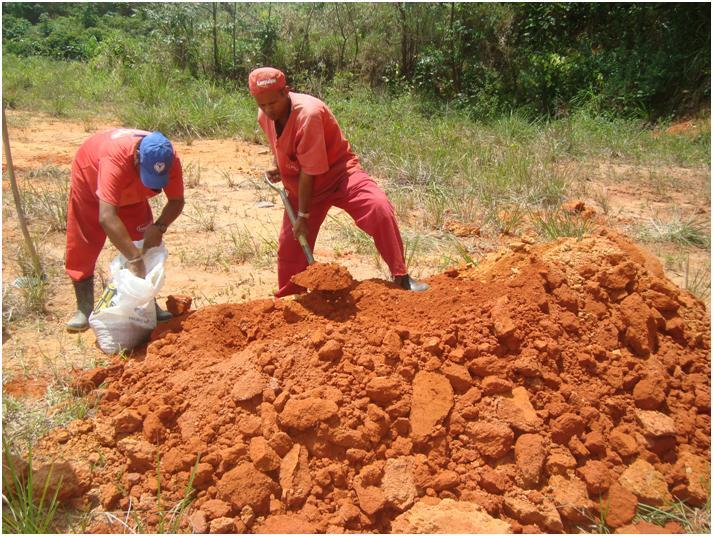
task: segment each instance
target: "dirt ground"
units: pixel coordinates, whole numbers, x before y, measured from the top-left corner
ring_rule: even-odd
[[[282,207],[279,197],[262,184],[261,172],[272,162],[266,147],[236,140],[196,140],[190,143],[176,142],[175,146],[183,161],[186,184],[186,208],[164,239],[169,252],[166,270],[169,275],[159,297],[160,302],[173,293],[193,296],[195,308],[216,303],[237,302],[269,296],[276,290],[275,245],[282,216]],[[49,166],[69,168],[76,149],[91,133],[112,126],[107,124],[83,124],[15,112],[10,115],[11,147],[16,173],[20,181],[31,170]],[[69,337],[62,332],[62,325],[74,310],[74,296],[69,280],[63,275],[64,233],[55,232],[40,236],[41,250],[52,278],[47,318],[22,329],[11,329],[11,346],[23,349],[23,369],[40,364],[41,356],[54,355],[64,346],[75,346],[76,336]],[[338,227],[328,219],[323,228],[314,255],[321,262],[338,261],[357,278],[386,277],[387,273],[369,256],[356,254],[348,243],[334,249]],[[14,259],[21,236],[14,213],[8,181],[4,181],[3,270],[3,286],[8,286],[18,275]],[[100,295],[102,283],[108,276],[108,264],[117,251],[108,244],[98,260],[95,295]],[[241,247],[248,250],[248,263],[235,260],[235,241],[250,239],[253,245]],[[93,346],[93,337],[88,333],[80,336],[85,347]],[[331,215],[346,222],[349,216],[334,208]],[[86,354],[76,355],[80,367],[86,359]],[[157,201],[152,204],[156,216],[162,204]],[[4,360],[4,371],[12,370],[13,364]],[[38,329],[44,335],[40,340],[36,337]],[[190,186],[191,181],[200,181],[196,186]],[[262,248],[263,253],[252,254]]]
[[[442,273],[437,252],[419,262],[415,275],[431,278],[432,295],[407,295],[383,282],[387,275],[374,259],[344,239],[336,220],[326,222],[314,253],[320,262],[344,265],[358,282],[340,293],[315,292],[298,301],[271,301],[277,280],[270,245],[276,238],[283,209],[259,177],[271,159],[265,147],[231,139],[175,143],[186,170],[186,210],[165,237],[169,258],[161,299],[173,294],[192,296],[195,311],[154,332],[154,342],[132,359],[108,361],[95,347],[92,332],[69,336],[62,327],[74,308],[72,289],[62,270],[64,234],[48,232],[41,241],[52,283],[46,318],[12,323],[3,337],[3,391],[15,397],[37,398],[63,369],[93,369],[74,387],[101,401],[96,419],[75,422],[40,442],[38,456],[68,459],[66,501],[85,511],[140,512],[144,526],[157,531],[163,510],[178,502],[191,474],[198,498],[181,523],[181,530],[281,532],[298,531],[555,532],[596,525],[601,497],[611,506],[610,528],[629,526],[632,503],[667,504],[676,496],[699,504],[705,492],[695,479],[710,461],[710,327],[707,306],[678,288],[687,276],[681,258],[688,258],[688,275],[710,263],[708,252],[663,245],[654,249],[660,261],[614,233],[538,246],[503,236],[504,251],[489,254],[476,270],[463,267]],[[656,168],[654,182],[649,168],[598,163],[579,164],[572,196],[583,197],[610,227],[624,232],[658,212],[685,209],[710,222],[709,203],[701,193],[711,179],[706,169]],[[74,152],[89,133],[113,125],[81,124],[17,112],[10,121],[13,160],[19,178],[41,166],[69,167]],[[3,181],[3,287],[18,277],[13,255],[20,236],[11,208],[8,183]],[[127,526],[97,515],[88,522],[87,531],[123,532]],[[164,504],[157,500],[156,456],[162,459]],[[97,265],[105,268],[115,253],[107,246]],[[606,211],[595,202],[607,191]],[[463,517],[463,527],[442,520]]]

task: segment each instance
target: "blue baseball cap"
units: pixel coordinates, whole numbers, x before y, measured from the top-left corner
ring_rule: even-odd
[[[139,157],[140,177],[143,184],[147,187],[153,189],[163,189],[168,182],[169,172],[173,162],[174,156],[174,150],[172,144],[161,132],[156,131],[146,136],[140,141],[139,148]]]

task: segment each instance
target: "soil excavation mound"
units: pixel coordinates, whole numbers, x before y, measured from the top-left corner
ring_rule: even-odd
[[[208,307],[185,315],[155,332],[144,359],[132,359],[83,374],[76,387],[101,398],[98,416],[43,439],[35,455],[68,460],[55,466],[53,477],[64,477],[62,498],[102,511],[129,511],[144,518],[144,530],[155,530],[162,517],[183,498],[190,478],[197,495],[182,523],[182,529],[203,532],[572,532],[603,517],[611,529],[628,532],[638,502],[663,506],[678,498],[702,505],[709,491],[710,439],[710,324],[703,304],[665,279],[657,261],[619,236],[605,230],[598,236],[534,246],[519,242],[483,260],[478,268],[456,269],[429,279],[430,291],[412,294],[378,280],[362,281],[343,293],[312,292],[295,301],[271,300]],[[96,516],[91,530],[115,533],[125,530],[106,516]]]
[[[321,263],[315,262],[302,272],[292,277],[292,281],[296,284],[311,290],[332,291],[346,290],[356,283],[352,276],[346,268],[336,263]]]

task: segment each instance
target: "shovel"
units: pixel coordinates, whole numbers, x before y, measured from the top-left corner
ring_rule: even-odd
[[[294,211],[287,196],[286,192],[283,186],[271,182],[266,172],[264,175],[265,180],[269,186],[279,194],[283,203],[289,219],[293,226],[295,225],[296,219]],[[298,240],[310,265],[315,262],[312,252],[304,234],[298,235]]]

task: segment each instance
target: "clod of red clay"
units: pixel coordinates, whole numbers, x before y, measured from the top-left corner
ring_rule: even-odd
[[[75,484],[61,498],[85,509],[97,501],[116,511],[134,511],[147,531],[156,529],[159,515],[183,499],[192,472],[196,498],[187,512],[180,530],[259,532],[459,532],[563,532],[604,517],[616,531],[652,529],[641,524],[630,525],[639,502],[663,506],[676,499],[705,503],[707,488],[701,483],[710,470],[710,325],[705,305],[664,278],[658,261],[611,231],[577,241],[569,239],[492,254],[473,269],[454,269],[430,279],[431,293],[409,293],[377,280],[358,282],[339,298],[315,291],[290,302],[268,300],[205,307],[156,331],[143,359],[117,360],[110,373],[89,372],[82,383],[102,398],[96,418],[71,424],[62,438],[52,434],[39,442],[33,453],[36,459],[67,460],[62,473]],[[98,519],[91,530],[120,530]],[[157,505],[158,475],[163,511]]]
[[[338,291],[348,289],[356,282],[346,268],[336,263],[323,263],[315,262],[302,272],[292,277],[292,282],[296,284],[311,290],[326,291]]]
[[[174,316],[179,316],[189,311],[192,303],[192,297],[188,296],[178,295],[169,295],[166,300],[166,306],[168,311]]]
[[[596,212],[594,208],[586,204],[583,200],[579,199],[574,199],[566,201],[562,205],[562,209],[567,212],[580,215],[584,219],[590,219],[596,216]]]

